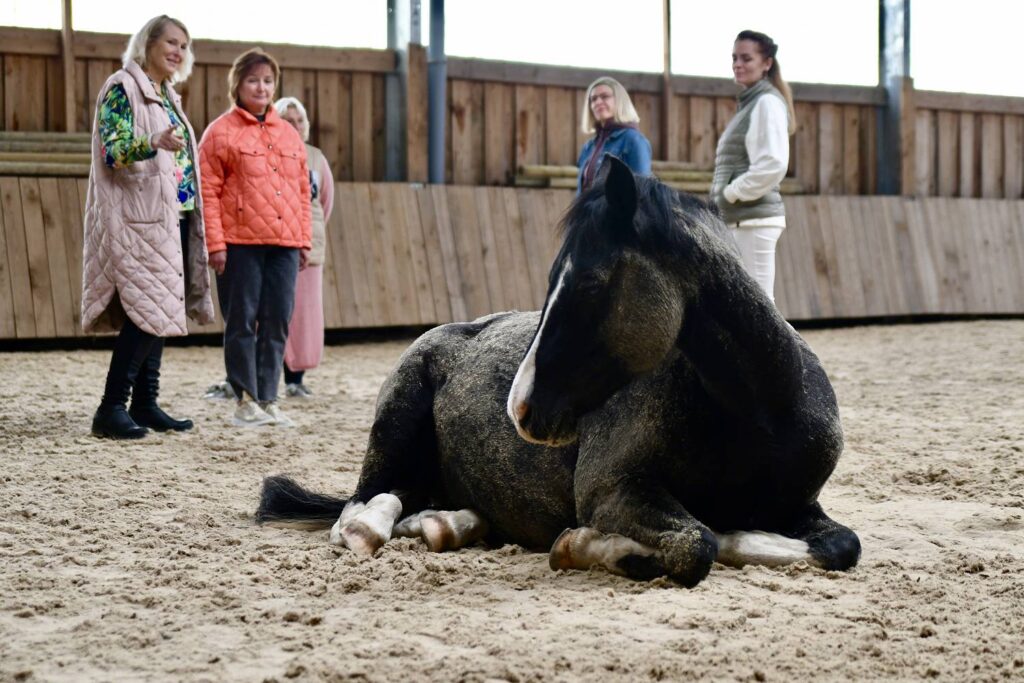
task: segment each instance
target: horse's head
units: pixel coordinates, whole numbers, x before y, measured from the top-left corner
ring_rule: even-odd
[[[690,287],[677,264],[672,265],[668,256],[685,248],[685,209],[674,192],[651,178],[636,176],[618,158],[608,157],[602,166],[594,186],[574,201],[563,222],[564,241],[550,272],[548,294],[533,341],[518,370],[508,398],[507,411],[520,435],[529,441],[559,446],[576,440],[578,418],[603,404],[609,397],[633,379],[658,367],[674,347],[682,324],[686,295]]]

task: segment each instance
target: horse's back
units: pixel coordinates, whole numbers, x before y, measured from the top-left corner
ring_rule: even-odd
[[[441,504],[475,509],[488,521],[496,538],[546,550],[561,531],[575,522],[572,481],[576,447],[551,448],[530,444],[519,437],[506,413],[506,402],[515,373],[538,325],[538,312],[497,314],[469,323],[441,326],[429,339],[434,386],[433,413],[441,477]]]

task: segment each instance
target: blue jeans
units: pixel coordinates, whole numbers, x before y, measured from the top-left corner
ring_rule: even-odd
[[[260,402],[276,401],[289,323],[294,303],[294,293],[299,261],[299,249],[267,245],[238,245],[228,244],[225,272],[216,278],[224,323],[224,355],[227,378],[238,397],[244,391]]]

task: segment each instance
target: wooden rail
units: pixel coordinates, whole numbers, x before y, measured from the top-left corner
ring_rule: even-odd
[[[573,195],[572,191],[373,183],[338,183],[334,211],[329,227],[324,284],[325,321],[329,329],[433,324],[473,318],[494,311],[539,308],[546,292],[548,270],[557,248],[556,226]],[[901,315],[1024,313],[1024,291],[1019,278],[1024,269],[1024,201],[939,198],[789,196],[786,201],[788,227],[779,245],[776,296],[780,310],[791,320],[854,318]],[[80,336],[82,220],[86,180],[70,178],[0,177],[0,340]],[[219,322],[192,331],[218,332]]]

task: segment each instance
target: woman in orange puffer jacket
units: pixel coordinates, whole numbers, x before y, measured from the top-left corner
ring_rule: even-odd
[[[229,76],[230,95],[236,106],[212,122],[203,135],[199,148],[209,262],[215,271],[224,322],[224,354],[228,380],[239,399],[233,422],[241,427],[274,424],[289,427],[292,423],[277,407],[277,392],[298,270],[304,268],[311,244],[310,188],[304,143],[294,128],[280,117],[272,105],[280,70],[275,60],[257,47],[236,58]]]

